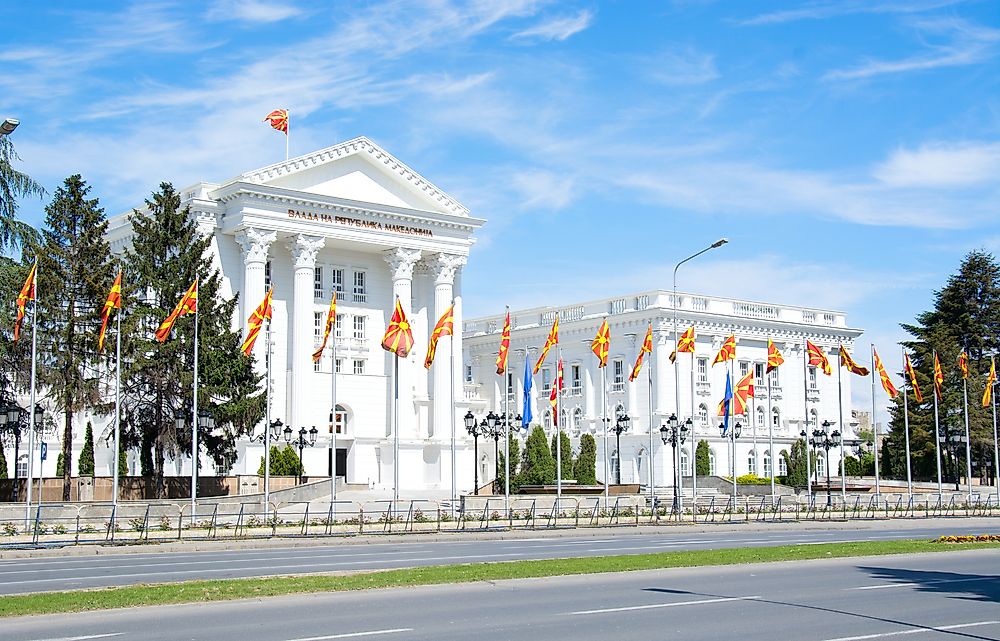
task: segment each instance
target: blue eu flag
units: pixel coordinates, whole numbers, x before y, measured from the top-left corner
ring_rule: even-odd
[[[530,393],[533,383],[532,374],[527,357],[525,363],[524,377],[523,398],[522,421],[522,429],[527,430],[532,418]]]

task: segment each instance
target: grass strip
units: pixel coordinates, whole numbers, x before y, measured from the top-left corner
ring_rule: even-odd
[[[91,610],[158,605],[208,602],[307,593],[356,590],[584,574],[702,566],[712,566],[846,557],[953,551],[967,549],[1000,548],[1000,543],[969,543],[957,545],[921,540],[895,540],[763,547],[678,551],[646,554],[480,563],[423,567],[339,575],[308,575],[216,580],[208,580],[7,596],[0,598],[0,617],[77,612]]]

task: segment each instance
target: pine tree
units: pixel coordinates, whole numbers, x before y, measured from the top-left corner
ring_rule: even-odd
[[[180,197],[169,183],[161,183],[160,190],[150,196],[143,211],[136,210],[129,216],[134,235],[124,262],[128,269],[124,279],[123,354],[123,442],[139,445],[143,474],[154,476],[158,497],[162,497],[165,458],[191,456],[191,428],[176,429],[175,412],[189,413],[192,401],[194,324],[197,319],[199,348],[199,409],[208,409],[215,419],[216,431],[199,430],[199,444],[220,464],[235,456],[235,437],[249,433],[264,414],[264,399],[260,388],[261,378],[253,371],[253,359],[245,357],[240,350],[240,336],[230,326],[236,310],[236,298],[225,300],[219,295],[220,277],[208,251],[212,238],[200,234],[189,209],[180,207]],[[171,336],[164,344],[156,341],[153,334],[197,276],[198,280],[198,312],[177,320]]]
[[[4,448],[0,444],[0,480],[4,480],[8,478],[7,463]]]
[[[520,485],[549,485],[555,481],[555,466],[544,430],[539,426],[535,426],[529,435],[526,444],[522,462],[522,469],[519,479]]]
[[[698,442],[695,455],[696,463],[696,474],[699,476],[707,476],[711,474],[710,453],[709,443],[703,439]]]
[[[562,449],[561,454],[561,461],[558,461],[561,465],[562,479],[570,479],[574,478],[573,473],[574,467],[572,445],[570,439],[564,432],[560,430],[559,435]],[[557,460],[556,441],[556,437],[554,434],[551,440],[551,454],[553,461],[554,467]]]
[[[56,468],[56,477],[63,477],[65,468],[65,458],[63,453],[59,452],[57,457]]]
[[[78,463],[78,472],[79,476],[94,476],[95,470],[93,429],[92,425],[88,420],[86,427],[84,443],[80,455]]]
[[[786,461],[787,474],[784,483],[791,486],[808,486],[808,481],[809,467],[807,463],[806,443],[804,439],[798,438],[792,445],[790,454],[787,450],[782,450],[780,454]],[[814,456],[810,458],[811,467],[815,469],[816,460]]]
[[[66,461],[72,460],[73,427],[74,415],[83,410],[93,408],[99,401],[100,359],[97,353],[96,336],[100,323],[99,312],[112,281],[109,245],[105,239],[108,223],[103,209],[99,207],[98,200],[88,198],[90,188],[79,175],[72,175],[56,190],[51,203],[47,206],[42,246],[36,250],[39,257],[38,279],[40,383],[48,388],[63,416],[62,452]],[[63,466],[63,501],[70,500],[72,470]]]
[[[17,219],[18,199],[27,196],[44,196],[46,190],[28,175],[13,168],[13,162],[20,160],[8,136],[0,136],[0,250],[15,246],[25,247],[37,243],[37,234],[31,226]]]
[[[118,471],[119,477],[123,477],[128,476],[127,454],[124,448],[119,449]]]
[[[574,477],[580,485],[597,485],[596,470],[596,455],[597,449],[596,442],[592,434],[585,433],[581,436],[579,453],[574,464]]]

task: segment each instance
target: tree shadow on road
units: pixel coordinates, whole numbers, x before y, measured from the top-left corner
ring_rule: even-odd
[[[899,585],[906,585],[918,591],[942,594],[952,598],[984,602],[1000,602],[1000,575],[992,574],[967,574],[952,572],[931,571],[886,567],[872,567],[858,566],[860,570],[868,572],[875,578]]]

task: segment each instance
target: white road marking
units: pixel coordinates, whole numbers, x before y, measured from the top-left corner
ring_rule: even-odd
[[[960,583],[986,581],[997,581],[1000,577],[994,576],[984,576],[982,577],[972,577],[932,580],[920,582],[903,582],[846,588],[846,590],[870,590],[885,589],[918,585],[932,585],[952,583]]]
[[[362,632],[338,634],[334,635],[311,637],[288,640],[290,641],[324,641],[338,639],[372,636],[397,633],[402,632],[413,631],[413,628],[402,628],[400,629],[388,629]]]
[[[664,608],[681,606],[706,604],[739,601],[754,600],[762,598],[760,595],[750,596],[698,600],[634,606],[580,611],[566,613],[566,615],[586,615],[652,609]]]
[[[103,634],[88,635],[69,637],[64,637],[53,639],[35,640],[38,641],[84,641],[92,639],[96,639],[105,638],[123,635],[125,633],[105,633]]]
[[[979,622],[974,622],[944,626],[930,626],[899,631],[838,638],[825,640],[826,641],[861,641],[865,640],[922,633],[936,631],[946,631],[958,629],[990,625],[1000,623],[1000,621],[981,621]]]

